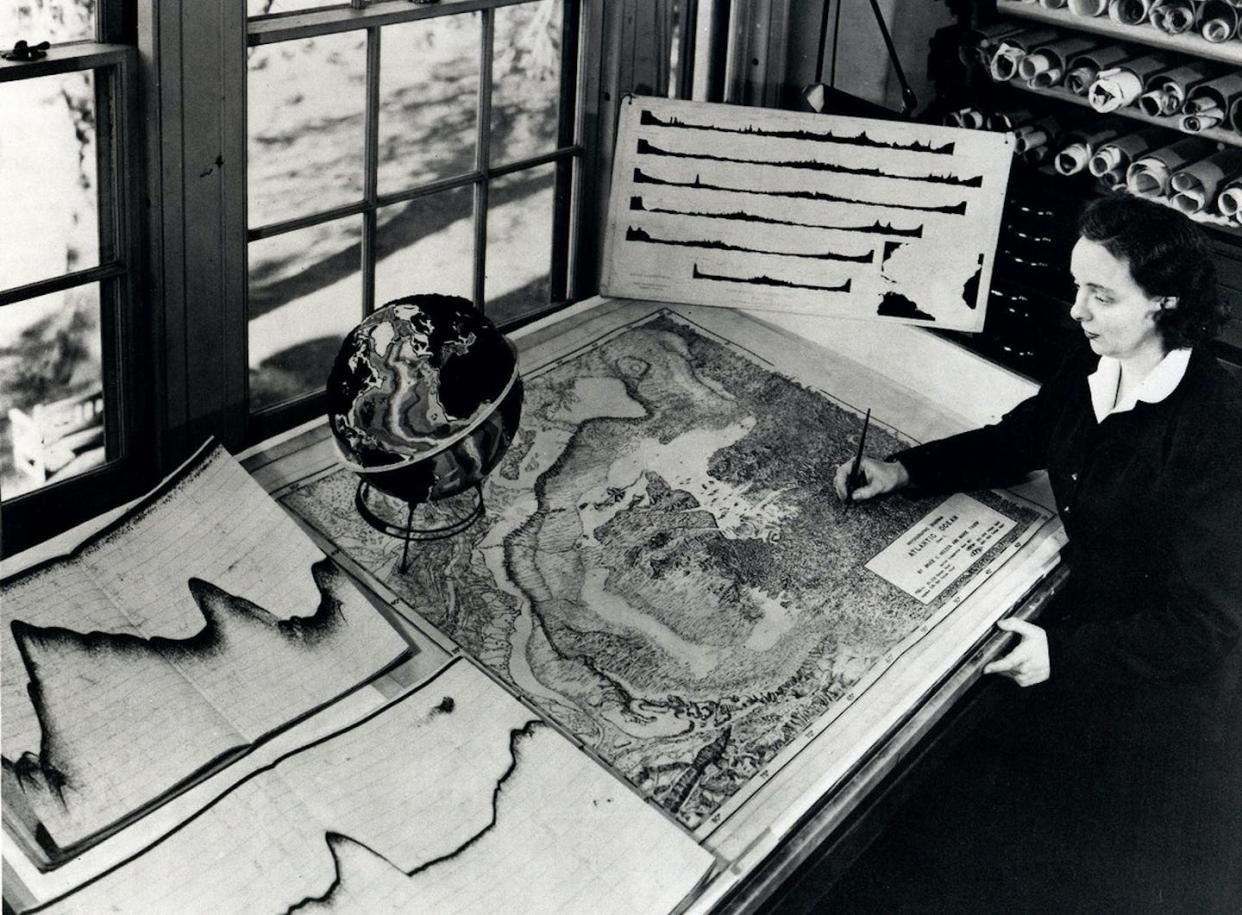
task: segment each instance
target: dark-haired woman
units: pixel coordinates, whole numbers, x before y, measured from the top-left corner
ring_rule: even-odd
[[[990,426],[863,463],[866,482],[852,494],[859,501],[904,488],[922,495],[1010,484],[1033,470],[1046,469],[1069,540],[1062,559],[1072,571],[1067,589],[1037,624],[1001,621],[1017,644],[985,671],[1007,676],[1023,688],[994,724],[1028,788],[1026,804],[1049,804],[1061,811],[1062,840],[1078,843],[1063,875],[1082,908],[1098,911],[1242,911],[1239,735],[1242,730],[1242,389],[1204,346],[1224,323],[1207,239],[1200,228],[1170,208],[1118,195],[1098,200],[1083,212],[1070,266],[1078,291],[1070,315],[1080,326],[1091,351],[1073,359],[1035,395]],[[836,475],[837,494],[845,499],[846,465]],[[1064,904],[1067,883],[1045,889]],[[1036,894],[1029,909],[1044,908]]]

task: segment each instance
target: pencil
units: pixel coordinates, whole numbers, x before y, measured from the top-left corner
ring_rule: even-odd
[[[846,503],[853,502],[853,495],[855,490],[866,483],[865,477],[861,472],[861,463],[863,458],[866,438],[869,425],[870,409],[865,414],[863,426],[859,441],[856,455],[851,470],[846,479]]]

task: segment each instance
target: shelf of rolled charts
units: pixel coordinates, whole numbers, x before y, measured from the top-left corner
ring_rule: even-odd
[[[1196,212],[1187,212],[1179,208],[1172,198],[1146,195],[1141,195],[1152,201],[1173,209],[1177,209],[1193,221],[1211,229],[1216,230],[1235,239],[1242,239],[1242,224],[1235,220],[1217,213],[1204,211]],[[1049,178],[1062,180],[1067,177],[1050,165],[1042,164],[1034,168],[1041,174]],[[1100,194],[1129,193],[1124,187],[1108,188],[1096,181]]]
[[[1226,146],[1242,147],[1242,137],[1232,129],[1218,127],[1195,131],[1185,130],[1180,125],[1178,116],[1160,117],[1150,115],[1135,106],[1123,106],[1107,113],[1117,115],[1130,119]],[[1088,99],[1061,86],[1039,88],[1031,86],[1028,81],[1021,78],[1014,78],[1006,83],[1014,88],[1033,94],[1068,102],[1088,109],[1095,110]]]
[[[1242,185],[1235,185],[1229,192],[1229,205],[1232,212],[1239,215],[1226,216],[1215,210],[1206,208],[1196,211],[1191,211],[1177,204],[1175,197],[1146,194],[1137,195],[1181,212],[1193,221],[1217,231],[1234,239],[1242,239]],[[1084,170],[1059,171],[1051,159],[1037,164],[1028,161],[1025,166],[1046,180],[1063,180],[1085,174]],[[1110,187],[1101,181],[1095,181],[1094,185],[1100,194],[1115,193],[1130,193],[1124,185]],[[1066,136],[1079,133],[1070,129],[1052,149],[1059,150],[1064,149]],[[1058,156],[1063,153],[1057,152],[1053,156]]]
[[[1198,31],[1190,30],[1177,34],[1169,34],[1148,23],[1130,25],[1115,21],[1108,15],[1087,15],[1074,12],[1069,6],[1054,9],[1035,2],[1019,0],[997,0],[996,8],[999,13],[1081,31],[1085,31],[1152,47],[1167,49],[1194,56],[1242,66],[1242,42],[1236,36],[1217,42],[1206,40]]]

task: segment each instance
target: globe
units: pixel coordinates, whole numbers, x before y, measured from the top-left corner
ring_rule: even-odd
[[[427,293],[393,300],[369,315],[346,336],[331,369],[327,386],[328,420],[345,465],[360,475],[364,482],[410,505],[452,496],[479,485],[500,460],[517,430],[524,396],[514,347],[467,298]]]

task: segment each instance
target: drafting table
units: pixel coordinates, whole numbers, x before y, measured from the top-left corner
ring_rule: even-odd
[[[915,706],[884,727],[883,734],[851,757],[847,770],[828,798],[801,798],[795,809],[783,811],[784,827],[747,834],[744,848],[727,856],[732,863],[689,907],[690,911],[754,911],[781,894],[783,885],[806,863],[815,863],[829,875],[844,868],[878,828],[907,785],[917,780],[918,762],[938,743],[952,740],[953,723],[971,717],[958,703],[974,699],[982,665],[1000,652],[1000,642],[982,633],[957,665],[935,674],[935,682]],[[993,419],[1032,390],[1031,385],[924,331],[847,322],[817,322],[806,317],[767,316],[764,334],[791,347],[811,347],[828,370],[872,376],[881,370],[895,391],[918,392],[923,404],[934,403],[938,412],[920,432],[926,438]],[[243,455],[243,464],[264,488],[277,495],[291,483],[335,464],[335,450],[324,423],[317,421],[255,448]],[[522,352],[566,336],[601,314],[646,314],[663,307],[595,298],[513,335]],[[1019,614],[1032,615],[1053,594],[1064,577],[1052,558],[1042,579],[1020,605]],[[420,668],[430,670],[450,656],[437,657],[434,647],[419,656]],[[393,597],[382,583],[362,578],[383,601]],[[1033,483],[1028,491],[1038,499],[1041,484]],[[996,398],[985,403],[978,398],[984,390]],[[6,865],[6,886],[12,877]],[[389,617],[400,625],[399,614]]]

